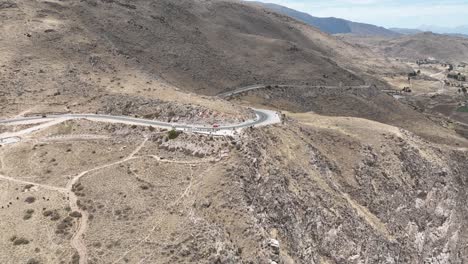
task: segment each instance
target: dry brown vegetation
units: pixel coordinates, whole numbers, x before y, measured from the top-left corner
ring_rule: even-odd
[[[444,62],[450,62],[456,65],[461,62],[468,62],[468,38],[436,34],[428,32],[414,35],[405,35],[398,37],[394,37],[390,38],[386,37],[366,37],[351,35],[343,35],[342,37],[349,42],[365,46],[371,48],[376,52],[384,54],[389,57],[406,59],[414,61],[426,59],[431,57]]]
[[[175,1],[123,0],[46,1],[0,0],[0,118],[56,112],[97,113],[133,116],[183,123],[236,123],[252,117],[252,112],[243,106],[254,106],[283,111],[283,123],[261,128],[250,128],[235,136],[220,137],[173,132],[152,127],[94,122],[82,120],[46,122],[43,128],[20,136],[20,142],[0,145],[0,263],[315,263],[467,263],[468,213],[467,201],[468,142],[455,120],[467,123],[466,114],[453,112],[464,98],[452,88],[438,88],[445,73],[443,66],[419,66],[399,62],[378,54],[381,50],[345,42],[289,18],[244,2],[188,0]],[[269,83],[271,87],[242,94],[230,102],[209,95],[253,83]],[[407,72],[420,70],[411,82],[412,92],[396,98],[380,90],[387,88],[399,90],[407,86]],[[275,84],[340,84],[342,88],[277,88]],[[38,124],[0,125],[0,133],[19,132]],[[347,85],[375,83],[372,88],[354,89]]]

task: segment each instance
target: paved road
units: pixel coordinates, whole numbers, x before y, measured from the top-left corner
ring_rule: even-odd
[[[168,129],[174,129],[184,131],[192,131],[198,133],[230,134],[237,130],[250,127],[258,127],[282,122],[277,112],[263,109],[253,109],[256,115],[256,118],[242,123],[222,126],[216,128],[207,126],[185,124],[179,123],[171,123],[125,116],[116,116],[96,114],[72,114],[54,115],[26,117],[22,117],[4,120],[0,120],[0,124],[15,124],[42,123],[48,121],[52,121],[63,122],[64,120],[75,119],[86,119],[96,121],[122,123],[136,125],[151,126]],[[371,86],[323,86],[277,85],[273,86],[267,85],[259,84],[240,88],[229,92],[228,92],[217,95],[222,98],[227,98],[237,94],[253,90],[264,89],[268,87],[279,88],[293,87],[310,88],[325,88],[329,89],[346,88],[368,88]]]
[[[224,98],[228,98],[233,96],[239,94],[249,91],[261,89],[272,88],[288,88],[292,87],[299,88],[307,88],[316,89],[320,88],[333,89],[346,88],[363,89],[367,89],[371,87],[369,85],[355,86],[320,86],[298,85],[271,85],[257,84],[259,85],[255,85],[243,87],[227,92],[219,94],[218,93],[218,97]]]
[[[138,118],[123,116],[116,116],[96,114],[74,114],[52,115],[44,117],[40,116],[30,117],[23,117],[6,120],[0,120],[0,124],[24,124],[30,122],[35,122],[59,120],[82,119],[86,119],[96,121],[122,123],[134,125],[152,126],[160,128],[170,129],[174,129],[182,131],[190,131],[198,133],[210,133],[223,135],[224,134],[230,134],[237,130],[249,127],[259,127],[281,122],[280,118],[277,113],[274,111],[259,109],[253,109],[256,115],[256,118],[242,123],[229,125],[220,126],[215,128],[214,127],[206,126],[164,122],[153,120]]]

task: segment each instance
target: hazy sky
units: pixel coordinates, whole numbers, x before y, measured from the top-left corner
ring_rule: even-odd
[[[424,25],[433,25],[447,27],[453,27],[463,25],[468,25],[468,0],[446,0],[442,1],[426,0],[324,0],[259,0],[259,1],[279,4],[308,13],[314,16],[325,17],[336,17],[388,27],[406,27],[415,28]]]

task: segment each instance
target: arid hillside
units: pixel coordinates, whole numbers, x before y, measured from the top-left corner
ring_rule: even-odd
[[[232,100],[242,103],[267,106],[275,109],[279,109],[296,113],[302,113],[313,112],[325,116],[355,117],[367,119],[394,126],[410,131],[419,136],[436,143],[441,143],[455,146],[460,143],[459,137],[453,129],[448,129],[439,123],[435,122],[419,111],[414,106],[410,104],[403,103],[391,96],[375,87],[365,88],[351,88],[347,87],[337,88],[331,88],[323,87],[319,88],[311,87],[284,87],[265,89],[261,91],[251,91],[236,96]]]
[[[467,261],[467,173],[467,141],[459,137],[460,147],[450,147],[430,143],[405,130],[380,123],[352,117],[326,117],[314,114],[290,114],[283,124],[246,131],[236,139],[185,134],[168,141],[166,132],[139,127],[81,121],[68,121],[59,123],[27,136],[21,143],[0,147],[0,232],[0,263],[8,263],[201,263],[332,263],[463,263]],[[6,129],[16,128],[11,126],[1,126]]]
[[[129,85],[140,87],[140,95],[160,84],[172,85],[187,91],[213,95],[231,88],[258,83],[289,83],[348,84],[381,83],[372,76],[375,72],[404,71],[401,67],[373,54],[369,49],[364,49],[345,43],[302,23],[259,7],[236,1],[200,1],[196,0],[170,1],[166,0],[158,1],[94,1],[4,1],[0,10],[2,66],[3,93],[21,95],[36,93],[35,99],[51,96],[58,98],[47,98],[59,101],[64,92],[77,95],[77,101],[82,96],[104,96],[103,92],[118,93],[127,92],[136,93],[135,89],[129,89]],[[43,91],[37,91],[40,87],[49,91],[50,95]]]
[[[342,35],[344,39],[351,43],[359,44],[365,46],[371,47],[374,51],[390,57],[414,60],[425,59],[431,57],[441,61],[455,63],[468,62],[468,39],[460,37],[436,34],[427,32],[413,35],[404,35],[400,37],[389,38],[375,37],[352,36]]]
[[[411,66],[377,55],[378,49],[343,41],[295,20],[267,9],[241,1],[177,0],[0,0],[0,263],[57,264],[139,263],[144,264],[195,263],[323,264],[400,263],[466,263],[468,259],[468,194],[468,140],[455,132],[454,126],[444,126],[428,118],[419,108],[408,106],[383,90],[402,79],[405,86]],[[441,70],[422,69],[420,78],[440,85]],[[211,95],[258,83],[252,90],[225,98]],[[378,78],[386,75],[388,83]]]
[[[367,51],[345,43],[291,18],[274,13],[269,10],[246,2],[230,1],[141,1],[134,3],[135,9],[118,3],[87,2],[77,8],[84,10],[80,14],[83,25],[97,36],[104,37],[118,49],[130,56],[137,58],[146,70],[159,75],[187,89],[201,89],[203,93],[213,94],[224,88],[236,87],[256,83],[275,83],[282,82],[299,83],[310,82],[336,84],[341,81],[348,84],[358,84],[374,79],[364,73],[367,68],[379,68],[398,67]],[[377,65],[351,61],[351,56],[378,59]]]

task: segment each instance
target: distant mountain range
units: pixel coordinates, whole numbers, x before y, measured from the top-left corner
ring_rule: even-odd
[[[407,35],[419,34],[424,32],[424,31],[417,29],[398,28],[389,28],[389,30],[396,32],[400,34]]]
[[[386,28],[364,23],[359,23],[343,19],[331,17],[327,18],[314,17],[306,13],[275,4],[256,2],[259,4],[272,10],[277,12],[294,18],[317,28],[324,32],[331,34],[354,34],[358,35],[381,36],[391,37],[400,35],[401,34],[387,29]]]
[[[441,34],[464,37],[468,37],[468,25],[451,28],[432,26],[422,26],[416,29],[404,28],[390,28],[390,29],[370,24],[360,23],[338,18],[331,17],[327,18],[315,17],[303,12],[298,11],[287,7],[270,3],[254,2],[260,5],[279,13],[289,16],[317,28],[324,32],[331,34],[352,34],[366,36],[397,37],[403,35],[411,35],[426,32],[431,32]]]
[[[455,64],[463,62],[468,63],[468,41],[467,39],[445,34],[438,34],[430,32],[424,32],[417,34],[409,34],[394,38],[376,37],[372,36],[344,35],[339,37],[350,43],[358,44],[361,46],[367,46],[377,53],[383,54],[388,57],[397,58],[402,58],[414,61],[431,57],[437,60]]]
[[[468,25],[466,25],[455,27],[442,27],[430,25],[424,25],[419,28],[419,29],[423,31],[430,31],[434,33],[443,34],[457,34],[468,35]]]
[[[464,27],[450,28],[433,27],[427,26],[423,26],[418,29],[395,28],[389,28],[389,30],[391,30],[400,34],[407,35],[411,35],[418,34],[426,32],[430,32],[438,34],[468,38],[468,28],[467,30],[463,30]]]

